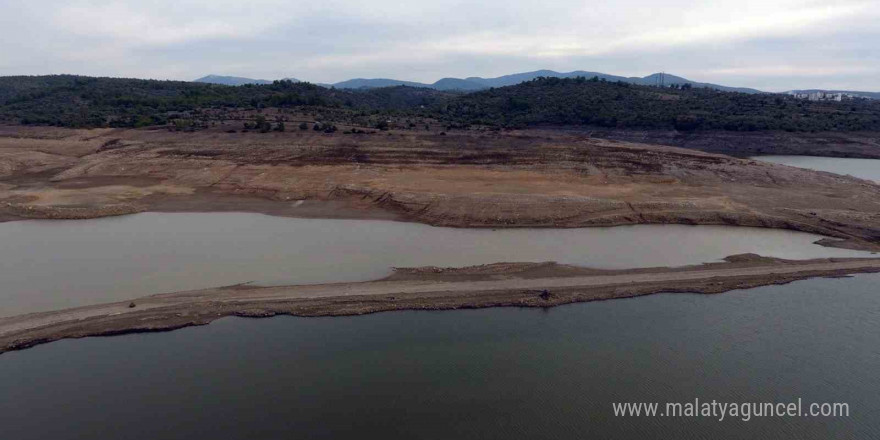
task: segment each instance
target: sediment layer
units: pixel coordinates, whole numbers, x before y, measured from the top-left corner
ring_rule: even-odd
[[[578,302],[630,297],[665,292],[716,293],[817,277],[833,277],[865,272],[880,272],[880,259],[821,259],[796,261],[762,257],[748,254],[729,257],[726,262],[683,267],[621,270],[601,270],[547,263],[503,263],[463,268],[421,268],[399,269],[391,277],[370,282],[271,287],[256,287],[243,285],[149,296],[130,301],[12,317],[0,318],[0,353],[67,338],[115,335],[128,333],[165,331],[205,324],[227,316],[266,317],[278,315],[323,316],[357,315],[391,310],[437,310],[504,306],[547,307]]]
[[[147,211],[252,211],[303,217],[385,218],[456,227],[575,227],[662,223],[755,226],[805,231],[839,239],[823,241],[828,245],[880,251],[880,185],[856,178],[671,147],[594,139],[585,134],[546,130],[501,133],[469,132],[454,133],[396,132],[369,134],[326,134],[300,131],[279,133],[226,133],[226,126],[195,133],[182,133],[163,130],[77,130],[0,127],[0,221],[36,218],[56,219],[101,217]]]

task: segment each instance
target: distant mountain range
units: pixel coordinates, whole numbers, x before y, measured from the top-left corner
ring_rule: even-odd
[[[694,87],[709,88],[725,91],[749,93],[765,93],[756,89],[721,85],[694,81],[675,75],[663,73],[656,73],[643,77],[625,77],[596,72],[584,71],[560,72],[549,70],[540,70],[531,72],[520,73],[491,78],[474,77],[460,78],[444,78],[432,83],[424,83],[384,78],[357,78],[335,83],[318,83],[317,85],[342,89],[369,89],[404,85],[405,86],[426,88],[444,91],[474,91],[514,85],[541,77],[571,78],[580,76],[588,78],[596,77],[613,82],[620,81],[640,85],[679,84],[677,85],[690,84]],[[198,82],[236,86],[246,84],[269,84],[273,81],[268,80],[216,75],[208,75],[193,81]],[[821,92],[832,93],[841,93],[873,99],[880,99],[880,92],[873,92],[817,89],[805,89],[783,92],[788,94]],[[294,78],[283,78],[296,82],[301,82]]]
[[[215,75],[211,74],[197,79],[192,82],[195,82],[217,84],[232,86],[237,86],[247,84],[271,84],[273,80],[255,79],[242,77]],[[283,78],[295,82],[301,82],[294,78]]]
[[[657,73],[642,77],[626,77],[591,71],[575,71],[563,73],[550,70],[540,70],[536,71],[514,74],[493,78],[470,77],[463,79],[447,78],[432,84],[436,88],[440,88],[448,84],[460,89],[469,90],[476,90],[494,87],[501,87],[513,85],[532,80],[539,77],[550,77],[567,78],[580,77],[591,78],[595,77],[614,82],[618,81],[640,85],[679,84],[690,84],[695,87],[702,87],[728,91],[732,91],[748,93],[763,93],[755,89],[725,86],[716,84],[698,82],[674,75],[662,73]]]
[[[227,119],[229,108],[296,108],[305,106],[330,109],[328,121],[378,128],[381,122],[393,117],[411,121],[429,118],[453,127],[524,128],[538,126],[572,126],[690,131],[701,130],[749,131],[880,131],[880,100],[793,99],[777,94],[721,92],[703,88],[682,87],[661,89],[656,87],[619,82],[565,78],[543,78],[503,87],[495,87],[471,93],[455,93],[428,88],[406,86],[358,89],[328,88],[306,82],[277,82],[267,85],[224,86],[192,82],[89,77],[72,75],[47,75],[43,76],[0,76],[0,123],[78,127],[143,127],[166,125],[182,129],[207,127],[215,117]],[[514,76],[496,80],[495,84],[513,83],[523,78]],[[677,81],[667,76],[663,81]]]
[[[783,93],[792,94],[811,94],[819,92],[830,93],[832,94],[837,93],[841,93],[854,96],[867,98],[872,99],[880,99],[880,92],[849,91],[843,90],[821,89],[804,89],[800,90],[792,90]]]
[[[563,73],[550,70],[540,70],[531,72],[520,73],[491,78],[472,77],[464,78],[443,78],[431,84],[383,78],[368,79],[362,78],[352,79],[332,84],[320,83],[318,85],[343,89],[377,88],[403,85],[414,87],[421,87],[447,91],[474,91],[497,87],[509,86],[532,80],[539,77],[548,77],[569,78],[581,76],[588,78],[598,77],[607,81],[619,81],[641,85],[657,85],[662,83],[666,85],[688,83],[695,87],[701,87],[748,93],[763,93],[757,89],[733,87],[693,81],[672,74],[657,73],[643,77],[624,77],[597,72],[577,71]],[[209,75],[198,79],[194,82],[211,83],[229,85],[256,84],[267,84],[272,82],[267,80],[215,75]],[[299,81],[292,78],[285,78],[294,81]]]
[[[626,77],[587,71],[559,72],[548,70],[539,70],[531,72],[520,73],[491,78],[473,77],[463,78],[443,78],[431,84],[390,79],[354,79],[332,84],[323,84],[321,85],[349,89],[372,88],[402,85],[417,87],[422,87],[446,91],[474,91],[497,87],[514,85],[541,77],[571,78],[580,76],[588,78],[596,77],[614,82],[619,81],[641,85],[657,85],[662,83],[667,85],[688,83],[695,87],[701,87],[748,93],[763,93],[756,89],[733,87],[694,81],[670,74],[657,73],[643,77]]]

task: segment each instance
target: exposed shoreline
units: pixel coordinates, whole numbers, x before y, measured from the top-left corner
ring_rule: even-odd
[[[0,127],[0,221],[20,219],[83,219],[153,211],[241,211],[314,218],[380,218],[451,227],[488,228],[534,227],[561,228],[647,224],[735,225],[796,230],[845,240],[823,245],[880,251],[880,185],[855,178],[672,147],[597,139],[582,133],[548,130],[515,131],[508,133],[451,133],[442,136],[426,132],[389,132],[382,135],[330,135],[301,131],[263,134],[228,133],[219,128],[197,133],[179,133],[156,129],[132,130],[77,130]]]
[[[845,259],[785,260],[746,254],[726,258],[726,262],[671,268],[601,270],[547,263],[503,263],[454,269],[434,268],[398,269],[394,275],[378,281],[293,286],[259,287],[241,285],[149,296],[129,301],[0,318],[0,354],[62,339],[144,332],[168,331],[190,326],[203,325],[227,316],[264,317],[279,315],[310,316],[345,316],[396,310],[439,310],[507,306],[530,307],[547,307],[578,302],[623,298],[666,292],[717,293],[818,277],[836,277],[857,273],[880,272],[880,258]]]
[[[824,236],[813,243],[826,247],[875,252],[880,252],[880,245],[830,228],[753,213],[671,211],[662,213],[614,214],[583,219],[571,219],[550,224],[543,222],[465,222],[458,220],[425,218],[415,213],[369,203],[355,199],[318,200],[277,200],[264,196],[252,194],[229,194],[204,191],[189,195],[152,195],[140,200],[137,205],[119,205],[65,209],[54,208],[34,209],[14,215],[4,215],[0,208],[0,222],[32,220],[84,220],[128,215],[147,212],[184,213],[244,212],[291,218],[371,220],[383,220],[424,224],[437,227],[495,229],[553,228],[558,229],[629,226],[654,224],[659,225],[718,226],[747,227],[790,230]]]
[[[443,136],[422,132],[391,132],[380,135],[329,135],[300,131],[280,133],[228,133],[218,128],[196,133],[179,133],[155,129],[133,130],[77,130],[0,127],[0,221],[31,219],[85,219],[145,212],[253,212],[292,217],[396,220],[448,227],[487,228],[566,228],[650,224],[721,225],[788,229],[832,237],[818,244],[852,249],[880,251],[880,185],[856,178],[671,147],[594,139],[587,134],[548,130],[532,130],[497,133],[450,133]]]

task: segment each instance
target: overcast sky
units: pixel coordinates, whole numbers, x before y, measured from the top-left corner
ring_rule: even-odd
[[[422,1],[360,0],[288,1],[260,0],[164,1],[0,0],[0,75],[67,73],[88,75],[190,80],[210,73],[269,79],[293,77],[314,82],[333,82],[356,77],[380,77],[429,82],[445,77],[494,76],[545,68],[561,71],[586,70],[638,77],[662,70],[695,80],[774,91],[812,87],[880,91],[880,0],[850,1],[739,0],[735,1],[556,0],[548,1],[489,0],[474,2],[447,0]]]

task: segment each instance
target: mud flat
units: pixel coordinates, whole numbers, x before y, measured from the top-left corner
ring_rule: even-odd
[[[434,310],[504,306],[546,307],[570,303],[631,297],[662,292],[716,293],[817,277],[837,277],[855,273],[880,272],[880,259],[840,259],[784,260],[743,254],[729,257],[724,262],[682,267],[617,270],[601,270],[547,263],[502,263],[462,268],[444,268],[430,267],[399,269],[391,277],[370,282],[271,287],[235,286],[150,296],[131,301],[4,318],[0,318],[0,353],[24,348],[61,339],[143,332],[167,331],[195,325],[204,325],[226,316],[267,317],[282,314],[301,316],[331,316],[354,315],[395,310]]]

